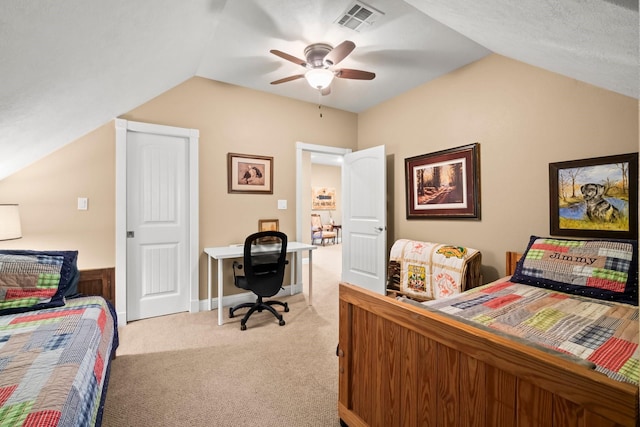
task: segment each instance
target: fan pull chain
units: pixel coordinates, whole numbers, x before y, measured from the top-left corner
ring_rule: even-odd
[[[323,118],[322,107],[322,101],[321,103],[322,97],[321,92],[322,91],[318,90],[318,104],[319,114],[320,118]]]

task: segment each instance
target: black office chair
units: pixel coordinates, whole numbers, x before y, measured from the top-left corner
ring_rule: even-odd
[[[244,245],[243,265],[237,261],[233,262],[234,282],[237,287],[252,291],[257,297],[256,303],[243,303],[229,309],[229,317],[233,318],[236,311],[242,308],[250,308],[241,321],[241,330],[246,330],[246,322],[255,311],[261,312],[268,309],[279,321],[280,326],[285,325],[285,321],[280,313],[274,309],[272,305],[280,305],[284,307],[284,313],[289,311],[288,304],[276,300],[263,301],[263,298],[274,296],[282,287],[285,270],[287,262],[286,257],[287,237],[284,233],[276,231],[263,231],[251,235],[246,238]],[[244,275],[237,274],[244,269]]]

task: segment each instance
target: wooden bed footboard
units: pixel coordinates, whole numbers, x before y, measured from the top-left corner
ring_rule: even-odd
[[[84,270],[80,270],[80,278],[78,284],[78,292],[83,294],[93,296],[93,295],[105,297],[115,308],[115,268],[111,267],[112,268],[105,268]]]
[[[352,285],[341,283],[339,291],[339,416],[349,427],[364,426],[471,426],[475,427],[552,426],[638,426],[638,388],[630,384],[618,382],[578,364],[456,321],[443,316]]]

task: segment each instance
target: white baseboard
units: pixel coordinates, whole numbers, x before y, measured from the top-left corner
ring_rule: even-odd
[[[235,306],[236,305],[247,302],[253,302],[256,300],[256,296],[251,292],[240,293],[231,295],[223,296],[223,307]],[[282,289],[274,297],[291,296],[291,286],[286,286]],[[208,307],[207,300],[199,300],[199,311],[208,311]],[[293,293],[296,294],[302,292],[302,284],[293,284]],[[212,298],[212,309],[217,311],[218,303],[218,298]]]

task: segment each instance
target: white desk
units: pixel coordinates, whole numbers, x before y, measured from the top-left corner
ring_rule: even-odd
[[[244,254],[244,248],[242,244],[238,246],[229,246],[205,248],[204,251],[208,256],[208,309],[212,310],[212,301],[211,297],[212,289],[212,259],[218,260],[217,282],[218,288],[218,325],[223,325],[223,259],[242,258]],[[309,289],[308,304],[312,306],[312,251],[318,248],[317,246],[296,242],[288,242],[287,247],[287,253],[295,253],[295,260],[290,264],[291,278],[291,293],[293,296],[294,284],[298,284],[302,285],[302,260],[298,255],[304,251],[308,251],[309,257]]]

